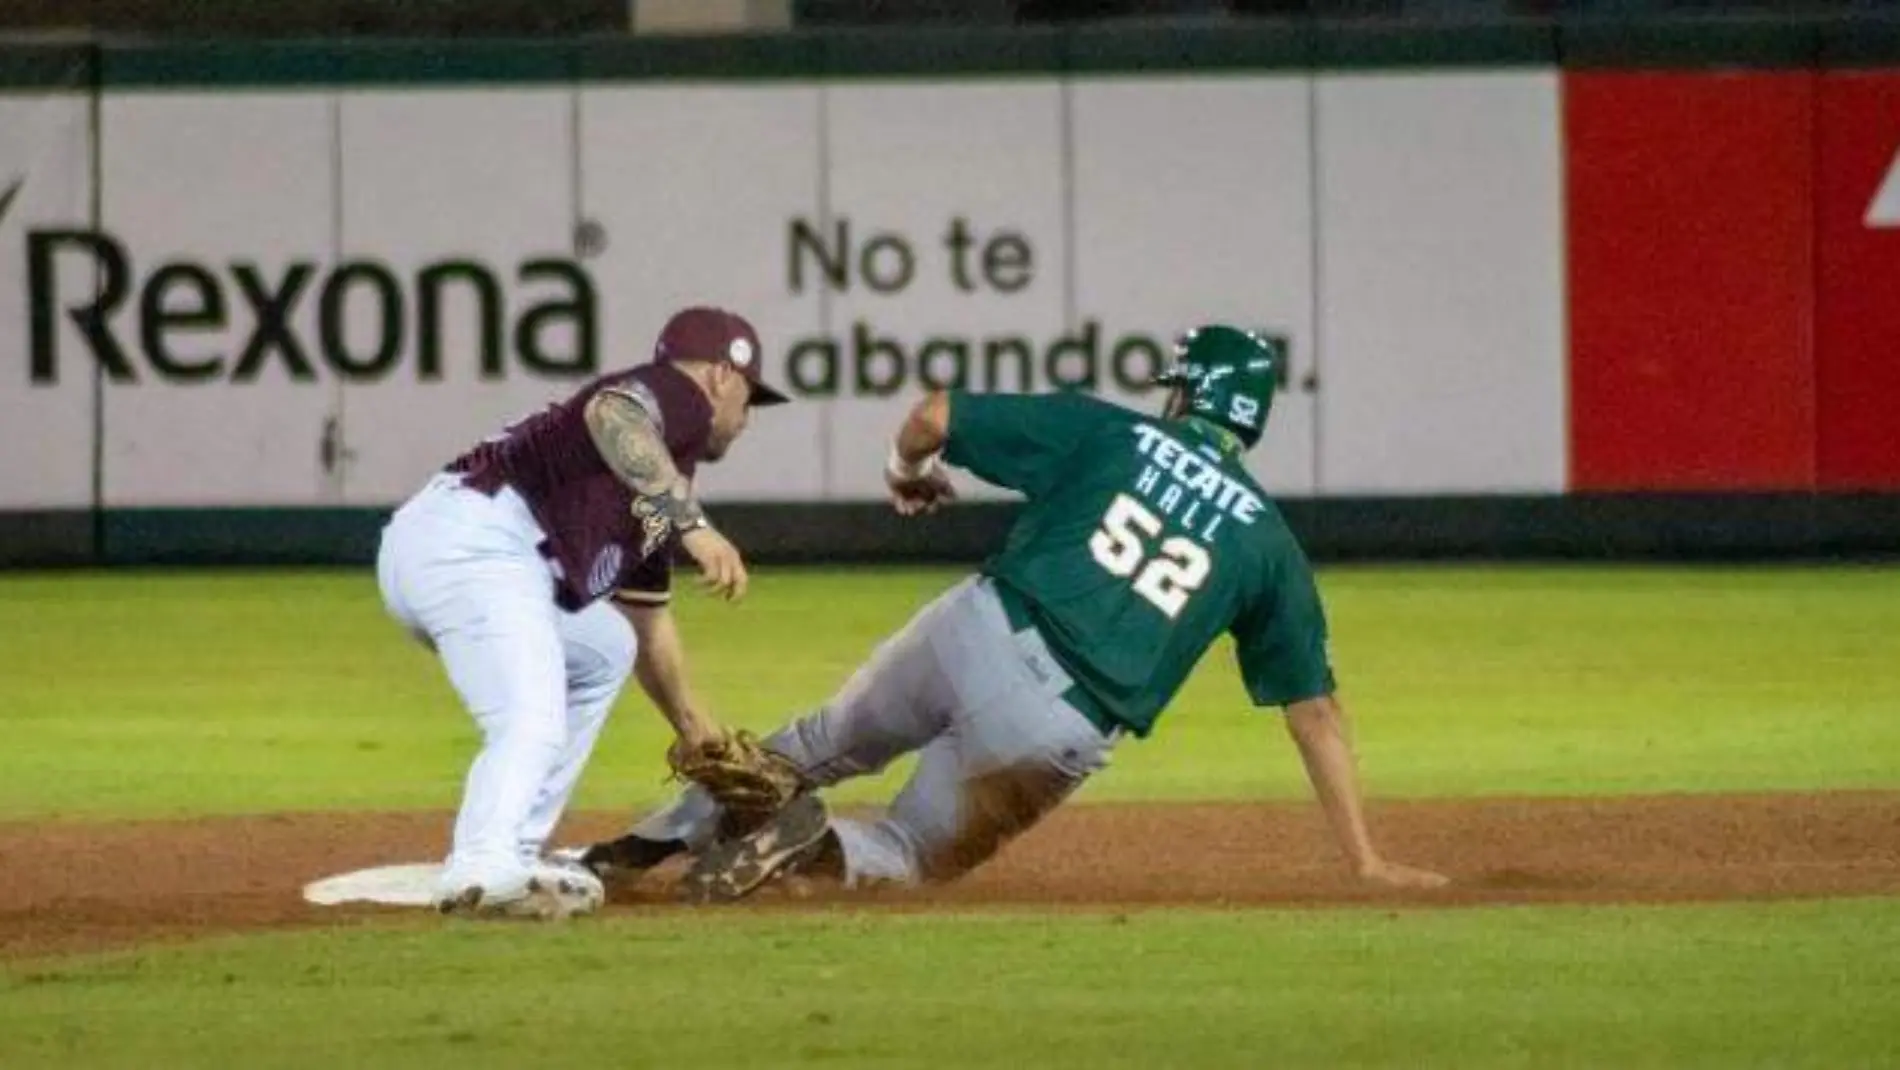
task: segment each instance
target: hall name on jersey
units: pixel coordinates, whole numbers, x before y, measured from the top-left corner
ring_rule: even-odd
[[[1260,495],[1222,470],[1218,453],[1211,456],[1184,444],[1150,425],[1138,424],[1134,426],[1137,452],[1149,461],[1136,479],[1135,491],[1164,515],[1173,518],[1203,542],[1210,542],[1222,523],[1229,518],[1243,525],[1252,525],[1266,507]]]

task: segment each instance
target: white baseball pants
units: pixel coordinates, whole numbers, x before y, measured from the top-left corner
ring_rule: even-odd
[[[637,641],[625,616],[603,601],[571,614],[553,602],[554,567],[537,549],[545,536],[524,501],[509,487],[492,497],[462,486],[459,475],[441,474],[399,509],[384,529],[378,557],[378,582],[388,612],[440,656],[451,682],[482,733],[482,747],[470,770],[442,880],[445,893],[476,884],[502,898],[524,887],[546,840],[561,817],[622,686],[633,669]]]

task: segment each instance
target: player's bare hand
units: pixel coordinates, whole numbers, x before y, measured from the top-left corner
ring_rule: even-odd
[[[746,567],[738,549],[715,528],[704,526],[688,532],[681,537],[681,545],[702,571],[702,585],[716,595],[728,601],[739,601],[746,592],[748,577]]]
[[[727,731],[709,721],[699,719],[681,727],[678,736],[669,747],[667,754],[669,765],[677,767],[685,756],[698,752],[725,738]]]
[[[1448,877],[1431,871],[1378,859],[1359,867],[1358,872],[1360,878],[1369,882],[1397,888],[1426,889],[1443,887],[1449,883]]]
[[[939,466],[918,478],[904,479],[892,472],[886,471],[886,481],[889,498],[896,512],[905,517],[934,513],[943,503],[955,500],[957,493],[946,472]]]

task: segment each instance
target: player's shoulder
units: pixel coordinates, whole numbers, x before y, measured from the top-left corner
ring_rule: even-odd
[[[1304,547],[1276,504],[1268,497],[1265,509],[1249,533],[1249,541],[1257,563],[1255,581],[1264,592],[1270,592],[1289,584],[1300,585],[1311,584],[1313,577],[1312,565]]]
[[[1132,418],[1140,415],[1093,394],[1079,389],[1062,389],[1040,392],[953,389],[948,392],[953,407],[959,403],[980,405],[987,404],[999,404],[1025,407],[1053,412],[1089,412],[1093,413],[1124,412]]]
[[[1034,396],[1051,419],[1063,420],[1087,426],[1110,427],[1126,427],[1149,420],[1147,415],[1107,400],[1097,395],[1077,390],[1063,390]]]
[[[1258,478],[1249,468],[1243,458],[1236,457],[1227,469],[1229,476],[1243,487],[1261,499],[1265,506],[1266,511],[1281,519],[1277,502],[1272,493],[1261,484]]]
[[[658,423],[671,432],[677,431],[690,440],[700,437],[710,422],[711,408],[704,395],[683,372],[666,364],[646,363],[603,375],[594,380],[585,390],[608,392],[634,400]]]
[[[648,406],[658,405],[654,384],[653,365],[638,365],[599,375],[581,388],[580,393],[587,394],[607,392],[629,397]]]
[[[1120,428],[1141,420],[1142,415],[1076,389],[1042,393],[950,391],[950,419],[953,428],[976,433],[1033,431],[1041,439],[1080,441],[1106,428]]]
[[[1237,529],[1236,533],[1269,565],[1277,566],[1287,562],[1301,567],[1305,561],[1304,549],[1292,527],[1288,523],[1278,501],[1243,464],[1235,463],[1223,467],[1223,473],[1240,489],[1236,499],[1245,498],[1244,511],[1248,522]]]
[[[644,408],[657,409],[658,404],[651,391],[637,373],[642,369],[634,367],[596,375],[575,387],[552,407],[580,412],[598,395],[611,394],[629,398],[637,402]]]

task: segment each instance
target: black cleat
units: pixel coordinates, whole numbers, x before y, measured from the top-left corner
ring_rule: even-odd
[[[686,850],[686,844],[678,839],[652,840],[631,833],[617,839],[596,844],[588,848],[581,856],[580,863],[598,876],[641,872],[655,867]]]
[[[630,883],[649,870],[686,850],[685,842],[678,840],[652,840],[631,833],[617,839],[598,843],[585,848],[569,847],[552,852],[550,857],[556,861],[580,866],[605,883]]]

